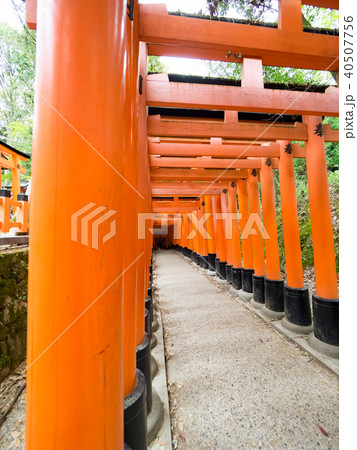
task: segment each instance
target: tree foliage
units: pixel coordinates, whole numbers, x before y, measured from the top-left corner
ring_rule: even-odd
[[[24,3],[20,0],[17,1],[13,0],[13,4],[15,11],[18,15],[22,24],[22,30],[12,28],[6,23],[0,21],[0,139],[26,153],[31,154],[32,148],[32,137],[34,102],[35,59],[36,41],[36,35],[35,31],[29,30],[27,26],[24,22]],[[30,162],[24,163],[28,171],[27,177],[30,177]]]
[[[149,55],[148,58],[148,73],[166,73],[168,70],[167,66],[163,63],[162,62],[159,56]]]
[[[265,14],[269,11],[276,10],[273,5],[273,1],[271,0],[207,0],[207,5],[209,12],[211,16],[225,16],[231,8],[235,10],[245,18],[252,23],[259,22],[263,20]]]

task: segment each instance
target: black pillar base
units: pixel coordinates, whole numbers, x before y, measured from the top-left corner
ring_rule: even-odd
[[[189,248],[185,247],[183,249],[183,255],[186,257],[188,257],[188,249]]]
[[[208,270],[213,271],[215,271],[215,264],[216,254],[208,253]]]
[[[151,323],[152,323],[153,319],[153,302],[151,297],[147,297],[145,300],[145,309],[147,309],[149,311]]]
[[[252,278],[254,273],[254,269],[250,269],[242,268],[242,290],[248,293],[252,293],[253,291],[253,282]]]
[[[252,278],[253,282],[253,298],[256,303],[264,304],[265,303],[265,299],[264,286],[265,276],[258,276],[253,274]]]
[[[208,256],[202,256],[201,259],[201,267],[206,270],[206,268],[207,270],[209,266],[208,263]]]
[[[228,283],[232,284],[232,273],[233,265],[231,265],[227,264],[225,270],[226,268],[226,272],[225,277]]]
[[[240,268],[234,268],[233,266],[232,271],[232,287],[237,290],[241,290],[242,288],[242,269]]]
[[[217,274],[218,276],[219,274],[219,265],[220,259],[217,257],[215,257],[215,270]]]
[[[314,336],[319,340],[327,344],[337,346],[339,345],[339,299],[326,299],[313,295],[312,300],[314,324],[313,323]]]
[[[295,325],[302,326],[306,327],[311,326],[312,322],[308,288],[307,287],[299,288],[292,288],[288,286],[284,286],[284,303],[285,319],[289,322]]]
[[[265,278],[265,306],[268,310],[276,312],[284,312],[284,280],[272,280]]]
[[[148,297],[152,298],[152,285],[150,284],[147,290],[147,293]]]
[[[130,446],[132,450],[147,450],[147,420],[146,397],[146,383],[144,374],[139,370],[137,368],[136,375],[136,385],[132,392],[128,396],[124,398],[124,441]]]
[[[151,339],[152,333],[152,322],[150,312],[148,309],[145,309],[145,332],[149,334],[149,335]]]
[[[137,368],[144,374],[146,383],[147,401],[147,413],[150,414],[152,407],[152,385],[151,362],[151,355],[150,336],[145,332],[145,337],[142,343],[136,347],[136,362]]]
[[[219,261],[219,277],[224,280],[226,279],[226,268],[227,262],[225,262]]]
[[[152,263],[149,267],[149,272],[151,276],[152,274]]]

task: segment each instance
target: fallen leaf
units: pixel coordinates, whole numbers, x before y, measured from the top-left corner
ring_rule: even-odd
[[[328,436],[328,434],[319,424],[318,427],[322,434],[326,436],[327,438]]]
[[[186,440],[184,436],[180,434],[179,435],[178,437],[179,439],[182,443],[186,443]]]
[[[262,343],[264,342],[260,337],[259,341]]]

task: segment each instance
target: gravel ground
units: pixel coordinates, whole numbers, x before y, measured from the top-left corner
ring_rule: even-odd
[[[157,269],[157,295],[163,319],[164,328],[173,443],[173,448],[198,450],[211,448],[226,450],[259,448],[264,449],[338,449],[338,377],[312,358],[284,339],[264,322],[212,282],[174,251],[161,251],[156,253]]]

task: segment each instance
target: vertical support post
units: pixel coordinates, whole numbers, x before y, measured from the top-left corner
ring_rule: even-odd
[[[11,172],[12,184],[12,200],[16,203],[18,195],[21,193],[20,176],[20,159],[18,155],[14,154],[13,155],[12,157],[14,166]],[[13,214],[17,211],[17,207],[13,205]]]
[[[338,349],[339,341],[339,308],[338,291],[332,223],[327,172],[324,139],[322,129],[322,117],[306,116],[302,119],[308,128],[308,140],[306,144],[306,163],[308,183],[312,234],[316,285],[316,295],[313,295],[314,332],[310,343],[323,347],[330,346],[325,351],[333,356],[337,355]]]
[[[262,60],[257,58],[243,58],[241,69],[241,83],[242,87],[259,88],[264,88],[263,74],[262,65]]]
[[[241,248],[239,232],[239,227],[237,205],[237,200],[236,183],[232,182],[228,189],[228,210],[231,216],[230,220],[232,224],[232,248],[233,256],[232,279],[232,285],[234,289],[239,290],[242,288],[242,267]]]
[[[152,385],[151,362],[151,339],[150,332],[153,319],[153,308],[152,287],[148,288],[146,273],[148,270],[150,279],[152,272],[152,266],[150,263],[151,254],[149,244],[147,229],[145,231],[145,239],[137,239],[137,251],[141,256],[136,265],[136,356],[136,368],[140,370],[145,376],[147,396],[146,401],[147,413],[149,414],[152,409]],[[137,189],[141,196],[137,195],[138,213],[147,213],[149,210],[149,200],[151,199],[147,133],[146,79],[147,75],[147,48],[145,43],[138,44],[138,20],[134,20],[133,24],[134,28],[133,56],[134,62],[132,83],[133,85],[133,97],[135,98],[134,113],[134,118],[136,110],[138,115],[138,130],[137,147],[136,152],[138,156],[138,164],[137,171],[138,175],[137,184]],[[139,61],[138,70],[136,70],[137,60]],[[149,323],[145,326],[145,317]],[[134,17],[136,12],[134,8]]]
[[[238,199],[239,213],[241,214],[240,223],[241,236],[243,260],[242,277],[242,289],[245,293],[250,294],[253,292],[252,276],[254,272],[253,265],[252,239],[250,227],[249,208],[248,202],[247,179],[238,179]]]
[[[215,270],[216,246],[216,240],[214,227],[213,206],[212,204],[213,198],[211,195],[205,195],[204,197],[205,207],[205,211],[207,215],[207,231],[210,237],[208,240],[208,271],[212,275]]]
[[[223,217],[222,218],[224,225],[224,233],[225,231],[224,239],[226,252],[227,262],[225,269],[225,278],[229,284],[232,280],[233,257],[232,244],[232,226],[231,221],[229,216],[228,203],[228,190],[224,188],[221,192],[221,205],[222,213]]]
[[[216,263],[216,270],[217,274],[221,279],[225,279],[225,267],[227,263],[226,250],[225,246],[224,225],[222,219],[222,215],[221,200],[220,195],[214,195],[215,205],[216,227],[217,229],[216,234],[217,238],[218,248],[219,249],[218,253],[219,257]]]
[[[301,0],[279,0],[278,28],[278,29],[288,31],[292,33],[303,32],[302,12],[301,5]]]
[[[131,448],[147,448],[147,423],[146,418],[148,410],[151,406],[150,380],[146,381],[145,375],[137,366],[137,338],[143,337],[144,329],[136,330],[138,313],[145,305],[141,305],[138,311],[139,296],[138,283],[142,281],[137,279],[137,264],[145,264],[144,258],[139,245],[137,225],[138,221],[139,203],[143,196],[138,190],[138,169],[139,165],[138,142],[138,126],[139,98],[138,87],[139,65],[139,5],[134,1],[133,6],[132,17],[127,13],[125,18],[128,31],[128,38],[126,42],[126,106],[124,121],[127,132],[124,137],[125,147],[125,161],[124,176],[127,182],[125,186],[123,200],[125,211],[125,221],[126,227],[124,245],[124,267],[128,267],[124,275],[124,312],[125,316],[124,327],[124,379],[125,388],[124,411],[124,440]],[[139,353],[146,350],[140,348],[142,344],[147,348],[148,343],[142,341],[139,345]],[[130,266],[129,260],[137,260],[136,264]],[[149,377],[148,370],[146,366],[144,370]],[[138,322],[141,324],[142,316]],[[130,386],[132,390],[125,389]],[[128,386],[125,382],[127,378]]]
[[[250,213],[250,219],[252,236],[253,250],[253,263],[254,267],[253,284],[253,294],[252,305],[260,309],[265,302],[264,289],[264,281],[266,273],[264,251],[263,234],[260,210],[259,193],[257,173],[257,169],[252,169],[248,177],[248,190]]]
[[[264,228],[268,234],[264,236],[266,260],[267,274],[265,281],[265,304],[262,311],[271,318],[281,318],[284,314],[284,282],[281,278],[280,271],[279,248],[276,218],[275,203],[274,180],[274,175],[272,167],[272,162],[270,158],[261,158],[261,168],[260,172],[261,186],[262,209]]]
[[[201,263],[202,261],[201,267],[206,270],[208,269],[208,240],[206,236],[207,232],[207,225],[205,226],[206,222],[207,224],[206,217],[207,217],[206,212],[206,208],[205,197],[201,195],[200,199],[201,217],[202,219],[200,223],[201,224],[200,233],[200,237],[202,245],[202,258]]]
[[[296,194],[292,147],[290,141],[277,141],[280,145],[279,173],[280,181],[280,189],[283,227],[285,254],[287,284],[284,288],[284,306],[285,316],[281,323],[288,329],[295,332],[307,334],[311,332],[312,328],[312,324],[308,289],[304,286],[300,240],[299,224]]]
[[[125,144],[123,139],[129,132],[123,122],[126,83],[125,44],[127,37],[125,3],[108,0],[105,9],[100,2],[89,4],[82,0],[74,2],[48,0],[38,2],[38,25],[37,40],[35,130],[32,166],[35,182],[32,186],[28,311],[26,449],[67,448],[70,441],[82,449],[123,448],[123,403],[124,391],[122,281],[124,268],[123,257],[124,208],[122,200],[125,183],[123,179]],[[64,60],[66,64],[66,77],[62,76]],[[103,222],[104,214],[114,214]],[[63,46],[63,35],[69,45]]]

